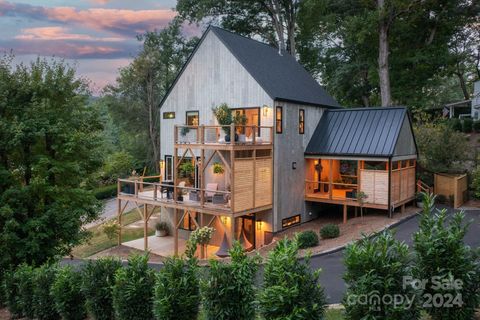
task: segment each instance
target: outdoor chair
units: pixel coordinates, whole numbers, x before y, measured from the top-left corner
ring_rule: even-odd
[[[206,187],[205,195],[206,201],[210,201],[211,202],[213,201],[213,197],[216,193],[215,191],[219,190],[218,189],[218,184],[216,183],[208,183]]]

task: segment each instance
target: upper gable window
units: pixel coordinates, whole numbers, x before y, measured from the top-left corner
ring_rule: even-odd
[[[186,125],[191,126],[198,126],[199,124],[199,111],[187,111],[186,114]]]
[[[163,115],[163,119],[175,119],[175,112],[164,112]]]
[[[305,110],[303,109],[299,109],[299,134],[304,134],[305,130]]]
[[[276,117],[275,115],[276,123],[276,133],[277,133],[281,134],[283,131],[283,109],[281,106],[277,106],[276,109]]]

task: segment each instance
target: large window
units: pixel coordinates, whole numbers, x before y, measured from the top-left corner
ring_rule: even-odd
[[[283,109],[281,106],[277,106],[276,109],[276,133],[280,133],[280,135],[283,131]]]
[[[305,130],[305,110],[303,109],[299,109],[299,134],[304,134]]]
[[[169,155],[166,155],[165,158],[165,180],[173,180],[173,157]]]
[[[186,125],[191,126],[198,126],[199,124],[199,111],[187,111],[186,114]]]
[[[175,112],[164,112],[163,115],[163,119],[175,119]]]
[[[286,228],[291,227],[295,225],[300,224],[301,220],[301,216],[300,215],[296,215],[291,217],[283,219],[282,222],[282,228]]]
[[[246,119],[247,119],[246,124],[246,126],[260,126],[260,110],[259,106],[254,108],[238,108],[233,109],[233,114],[234,116],[241,115],[245,115]],[[241,128],[237,128],[238,133],[243,134],[245,134],[247,137],[252,138],[252,128],[250,127],[244,128],[246,127],[239,127]],[[258,128],[257,137],[260,136],[260,129],[259,130]]]

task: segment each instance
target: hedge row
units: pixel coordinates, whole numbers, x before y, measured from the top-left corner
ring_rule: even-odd
[[[37,269],[23,264],[16,271],[5,274],[4,290],[7,295],[6,304],[13,317],[24,317],[28,319],[51,319],[82,320],[87,318],[104,320],[111,319],[125,320],[156,319],[197,319],[202,305],[205,320],[254,319],[260,315],[268,319],[323,319],[326,304],[323,291],[318,283],[319,271],[312,271],[307,260],[302,261],[298,259],[298,240],[280,240],[277,246],[271,253],[265,265],[263,289],[259,290],[255,285],[259,262],[259,256],[248,257],[240,244],[236,242],[230,251],[231,261],[227,263],[218,261],[211,261],[208,270],[200,268],[195,257],[181,258],[168,258],[158,273],[148,267],[148,255],[131,256],[126,267],[122,267],[120,261],[112,258],[106,258],[88,262],[80,271],[69,266],[45,265]]]
[[[111,198],[116,196],[117,194],[117,185],[115,184],[113,185],[109,185],[96,188],[92,190],[95,197],[99,200],[101,200]]]

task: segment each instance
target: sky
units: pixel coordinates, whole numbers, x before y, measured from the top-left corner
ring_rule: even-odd
[[[163,29],[175,15],[174,9],[176,0],[82,0],[70,1],[48,0],[0,0],[0,53],[13,51],[16,62],[27,62],[40,56],[64,58],[68,63],[76,66],[79,75],[90,79],[93,93],[99,93],[104,86],[114,82],[120,68],[127,65],[139,50],[140,44],[136,39],[136,35],[156,29]]]

